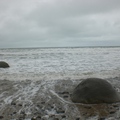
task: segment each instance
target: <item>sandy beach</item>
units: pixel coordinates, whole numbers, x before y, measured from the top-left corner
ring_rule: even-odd
[[[108,104],[92,104],[94,105],[86,104],[75,104],[71,102],[70,95],[72,91],[81,80],[72,80],[68,79],[66,80],[52,80],[48,81],[42,80],[44,81],[34,81],[30,80],[18,81],[0,80],[0,119],[5,120],[114,120],[119,120],[120,118],[120,103]],[[120,87],[120,83],[119,78],[115,77],[117,78],[110,78],[109,81],[112,85],[114,80],[114,84],[115,88],[119,91]]]

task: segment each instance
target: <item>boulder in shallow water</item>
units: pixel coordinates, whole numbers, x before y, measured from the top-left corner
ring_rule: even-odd
[[[7,65],[9,64],[3,61],[0,61],[0,68],[7,68],[11,66]]]
[[[115,89],[110,83],[105,80],[97,78],[89,78],[87,79],[82,81],[74,90],[71,96],[71,100],[76,103],[94,104],[103,103],[112,103],[120,101],[120,97],[118,93]]]

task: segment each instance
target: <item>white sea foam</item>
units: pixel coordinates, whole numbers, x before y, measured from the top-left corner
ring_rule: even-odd
[[[73,79],[89,77],[99,77],[106,78],[120,76],[119,72],[120,70],[120,54],[119,56],[120,51],[120,47],[111,47],[109,48],[59,48],[39,49],[0,49],[0,60],[4,60],[10,64],[10,68],[6,69],[4,69],[0,68],[0,73],[1,79],[21,80],[28,79],[36,80],[51,79],[49,80],[56,79],[73,78]]]

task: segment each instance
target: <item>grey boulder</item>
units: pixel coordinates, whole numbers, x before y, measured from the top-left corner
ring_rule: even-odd
[[[105,103],[111,103],[118,102],[120,101],[120,97],[118,93],[115,89],[110,83],[105,80],[97,78],[89,78],[87,79],[82,81],[74,90],[71,96],[71,100],[76,103],[92,104]]]
[[[11,66],[7,65],[9,64],[3,61],[0,61],[0,68],[7,68]]]

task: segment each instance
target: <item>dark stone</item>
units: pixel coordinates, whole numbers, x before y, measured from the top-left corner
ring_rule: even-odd
[[[1,116],[0,115],[0,119],[3,119],[5,117]]]
[[[105,120],[105,118],[100,118],[97,120]]]
[[[25,111],[21,111],[20,114],[24,114],[25,116]]]
[[[113,114],[117,111],[111,111],[108,113]]]
[[[85,106],[84,108],[89,109],[93,108],[90,106]]]
[[[66,116],[64,115],[62,115],[62,118],[66,118]]]
[[[66,112],[63,110],[58,110],[56,111],[58,114],[62,114]]]
[[[34,118],[31,118],[31,120],[36,120],[36,117],[32,117]]]
[[[40,116],[35,117],[41,119],[41,116]]]
[[[69,92],[65,91],[63,92],[58,92],[58,94],[69,94]]]
[[[18,104],[18,106],[22,107],[22,104]]]
[[[59,120],[59,118],[54,118],[54,120]]]
[[[16,105],[16,103],[15,102],[11,102],[11,105]]]
[[[18,113],[16,112],[16,111],[12,113],[14,114]]]
[[[65,95],[64,94],[63,98],[69,98],[69,96]]]
[[[113,107],[120,107],[117,105],[113,105]]]
[[[76,120],[80,120],[80,118],[76,118]]]
[[[7,68],[11,66],[7,65],[9,64],[3,61],[0,61],[0,68]]]
[[[118,93],[110,83],[105,80],[97,78],[89,78],[87,79],[82,81],[74,90],[71,96],[71,100],[76,103],[94,104],[101,103],[111,103],[118,102],[120,101],[120,97]]]
[[[41,104],[45,104],[44,100],[42,103],[41,101]]]

